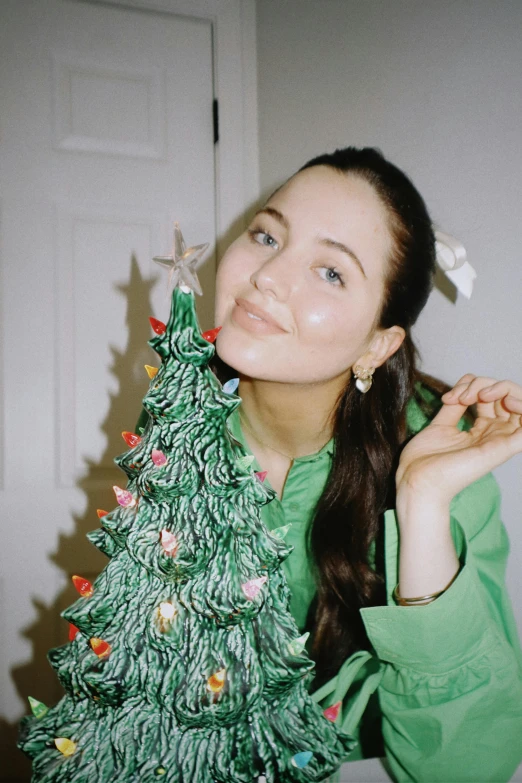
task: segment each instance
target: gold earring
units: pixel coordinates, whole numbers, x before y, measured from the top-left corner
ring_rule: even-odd
[[[356,379],[356,384],[357,389],[363,393],[365,393],[369,390],[372,385],[372,376],[376,368],[371,368],[367,369],[357,364],[353,369],[353,373]]]

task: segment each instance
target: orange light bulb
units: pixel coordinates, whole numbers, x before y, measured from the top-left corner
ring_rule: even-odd
[[[219,332],[220,332],[222,328],[221,326],[213,329],[208,330],[202,333],[202,337],[209,342],[214,343],[216,339]]]
[[[134,433],[126,431],[123,431],[121,434],[127,445],[131,448],[133,448],[139,444],[141,440],[140,436]]]
[[[92,649],[99,658],[105,658],[109,656],[111,652],[111,647],[109,643],[101,639],[93,636],[90,640],[90,644]]]
[[[88,598],[94,593],[93,586],[90,581],[82,577],[77,575],[73,575],[72,580],[75,587],[78,591],[82,597]]]
[[[153,330],[156,334],[161,335],[165,333],[166,329],[166,325],[161,321],[153,317],[149,317],[149,321]]]
[[[79,630],[76,626],[71,623],[69,625],[69,633],[68,637],[70,641],[74,640],[79,631]]]
[[[332,722],[336,722],[342,703],[343,702],[339,701],[337,703],[326,709],[325,709],[323,713],[326,718]]]
[[[157,374],[159,370],[160,369],[149,365],[144,365],[145,368],[149,378],[152,380]]]
[[[219,670],[210,677],[207,681],[207,687],[211,692],[218,693],[223,689],[225,683],[226,677],[226,669],[224,668]]]
[[[101,509],[97,509],[97,515],[99,519],[103,518],[105,516],[109,513],[105,510]]]

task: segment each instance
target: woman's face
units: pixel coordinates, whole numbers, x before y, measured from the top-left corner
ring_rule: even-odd
[[[270,198],[266,205],[253,219],[248,228],[226,251],[219,265],[216,284],[216,324],[222,327],[216,342],[218,355],[239,373],[252,378],[287,383],[310,384],[327,382],[350,374],[351,367],[371,348],[374,335],[372,328],[381,300],[387,261],[391,247],[385,210],[369,183],[357,177],[343,174],[325,166],[316,166],[296,174]]]

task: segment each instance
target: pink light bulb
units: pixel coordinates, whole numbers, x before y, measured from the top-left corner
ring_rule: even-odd
[[[173,557],[176,555],[179,544],[176,536],[169,531],[164,528],[161,532],[161,544],[166,554]]]
[[[256,597],[260,590],[262,585],[267,581],[267,577],[263,576],[249,581],[241,585],[243,591],[246,597],[251,600]]]
[[[152,449],[151,458],[153,462],[156,467],[161,467],[167,464],[167,458],[164,453],[160,450],[156,449]]]
[[[117,486],[113,486],[117,501],[122,507],[130,507],[136,505],[136,500],[130,491],[121,489]]]

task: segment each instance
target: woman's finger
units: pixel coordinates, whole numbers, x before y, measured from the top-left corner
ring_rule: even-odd
[[[513,414],[522,415],[522,396],[519,398],[509,394],[506,397],[502,398],[501,403],[504,407],[504,409]]]
[[[452,407],[457,415],[457,407],[468,407],[476,403],[479,416],[487,418],[498,418],[506,420],[512,415],[517,416],[522,414],[522,386],[509,380],[496,381],[496,379],[484,376],[476,376],[466,373],[452,389],[440,397],[446,406]],[[451,420],[445,418],[444,423]]]
[[[467,388],[460,390],[459,399],[469,405],[478,402],[480,392],[495,383],[495,379],[483,376],[476,377],[468,384]],[[495,398],[492,397],[487,400],[493,402]]]
[[[478,376],[468,373],[460,378],[451,390],[442,395],[442,400],[449,399],[453,399],[459,396],[465,389],[469,388],[470,383]],[[492,377],[491,382],[496,381]]]
[[[467,405],[459,403],[458,400],[452,404],[443,404],[443,406],[433,418],[430,424],[435,424],[445,426],[456,426],[467,409]]]
[[[511,381],[507,380],[502,380],[480,390],[479,395],[479,399],[486,402],[494,400],[495,413],[498,417],[505,418],[511,415],[518,415],[522,413],[522,386]]]
[[[452,390],[443,395],[441,399],[445,404],[452,405],[459,403],[469,406],[479,401],[478,396],[478,390],[482,387],[486,387],[494,383],[496,379],[483,376],[479,377],[469,374],[461,379]],[[496,414],[492,400],[482,405],[479,414],[488,418],[494,418]]]
[[[506,420],[510,418],[510,412],[506,410],[503,404],[503,399],[499,399],[495,400],[493,404],[496,418]],[[479,403],[479,405],[486,405],[489,409],[490,403]]]
[[[502,380],[486,386],[482,388],[480,394],[483,399],[488,400],[499,399],[509,394],[516,398],[522,399],[522,386],[509,380]]]

